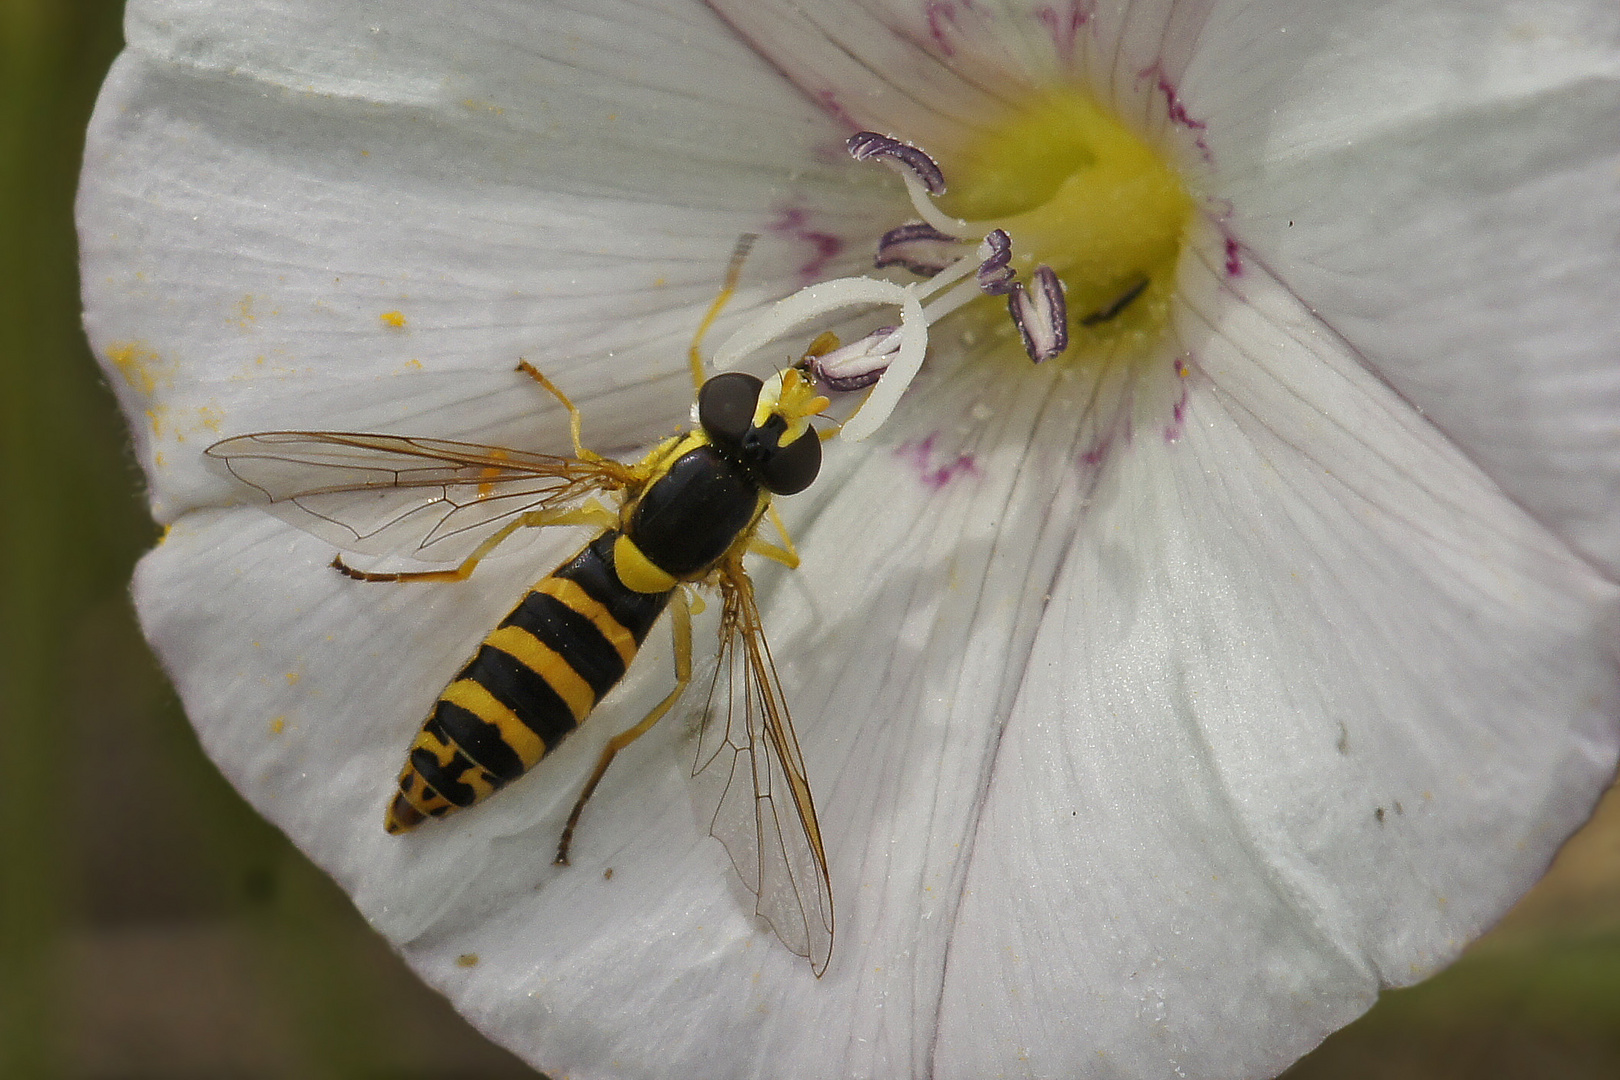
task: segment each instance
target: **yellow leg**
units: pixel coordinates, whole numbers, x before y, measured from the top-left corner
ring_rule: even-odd
[[[762,540],[756,535],[750,538],[747,547],[748,552],[762,555],[795,570],[799,565],[800,558],[788,532],[778,514],[773,501],[768,508],[768,514],[773,525],[782,541],[782,546],[773,545]]]
[[[706,380],[705,367],[700,348],[704,336],[733,294],[738,283],[743,265],[754,243],[758,238],[757,234],[742,234],[733,251],[721,289],[700,323],[689,348],[689,362],[695,391],[700,390]]]
[[[691,622],[689,609],[683,590],[677,589],[671,599],[675,661],[677,680],[674,689],[636,725],[616,735],[608,741],[596,766],[574,806],[560,838],[555,865],[568,865],[568,855],[573,834],[586,804],[594,792],[616,754],[651,729],[677,702],[691,680]]]
[[[604,460],[601,456],[583,446],[581,440],[582,421],[580,412],[571,400],[534,366],[524,359],[520,359],[517,368],[538,382],[562,403],[570,415],[570,431],[576,457],[586,461],[598,462]]]
[[[593,498],[584,506],[562,510],[532,511],[519,516],[488,537],[457,567],[447,570],[377,573],[358,570],[347,565],[339,554],[330,565],[344,575],[355,580],[371,582],[459,582],[467,579],[482,559],[520,528],[575,524],[595,525],[604,528],[617,527],[618,518]]]

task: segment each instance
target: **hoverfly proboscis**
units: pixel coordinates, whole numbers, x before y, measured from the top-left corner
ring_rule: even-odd
[[[348,578],[366,582],[461,581],[503,541],[522,529],[568,524],[597,527],[597,536],[530,588],[444,688],[411,746],[383,824],[393,834],[479,802],[527,771],[586,719],[622,676],[657,619],[671,611],[677,684],[644,718],[608,740],[561,833],[555,862],[565,864],[580,814],[615,756],[671,710],[692,679],[690,611],[685,589],[708,584],[721,592],[719,647],[693,773],[730,768],[712,827],[778,938],[822,975],[831,957],[833,914],[827,862],[806,772],[742,557],[756,551],[795,567],[798,559],[770,501],[808,488],[820,470],[820,435],[808,422],[828,404],[792,369],[768,382],[735,370],[705,379],[695,338],[691,361],[697,390],[697,425],[662,442],[634,465],[603,458],[580,444],[580,411],[542,373],[524,361],[520,368],[561,401],[570,414],[573,457],[437,439],[328,431],[272,431],[227,438],[206,450],[308,531],[355,552],[431,557],[438,548],[470,550],[452,569],[377,574],[353,568],[338,555],[331,565]],[[702,326],[707,327],[736,283],[740,252]],[[758,536],[768,515],[782,538],[781,547]]]

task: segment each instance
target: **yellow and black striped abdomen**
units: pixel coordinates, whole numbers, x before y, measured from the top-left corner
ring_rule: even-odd
[[[637,593],[623,584],[614,569],[613,546],[619,532],[610,529],[533,588],[491,634],[441,695],[413,744],[385,823],[391,834],[409,830],[428,817],[438,817],[482,800],[533,766],[581,723],[598,701],[620,679],[673,592]]]

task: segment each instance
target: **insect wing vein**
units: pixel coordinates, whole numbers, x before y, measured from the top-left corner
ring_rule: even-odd
[[[629,471],[621,465],[447,440],[361,433],[278,431],[244,435],[213,444],[206,453],[223,461],[234,475],[269,499],[271,510],[298,527],[348,550],[377,555],[397,554],[443,561],[460,559],[501,522],[523,512],[574,503],[595,492],[621,490]]]
[[[820,829],[802,759],[755,603],[751,583],[738,564],[723,566],[720,579],[723,601],[720,657],[710,689],[696,771],[716,770],[725,786],[710,831],[724,845],[744,883],[757,895],[756,911],[790,950],[809,959],[818,977],[825,969],[831,953],[834,923],[830,883]]]

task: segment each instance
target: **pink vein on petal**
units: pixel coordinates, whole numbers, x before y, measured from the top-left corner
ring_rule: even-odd
[[[1156,87],[1164,97],[1168,120],[1195,133],[1194,141],[1206,161],[1212,161],[1212,155],[1203,135],[1208,124],[1191,116],[1179,96],[1179,90],[1164,72],[1158,61],[1138,72],[1138,79],[1154,79]]]
[[[1177,356],[1173,364],[1179,383],[1179,396],[1172,409],[1172,423],[1164,428],[1164,440],[1169,443],[1179,440],[1183,433],[1186,413],[1189,403],[1189,394],[1186,380],[1190,377],[1191,371],[1183,358]]]
[[[943,488],[959,475],[978,475],[979,468],[971,455],[959,454],[952,460],[936,466],[933,461],[936,435],[931,435],[920,441],[908,441],[897,447],[894,452],[896,456],[908,461],[918,469],[919,477],[925,486],[937,491]]]
[[[950,31],[957,31],[955,5],[943,0],[928,0],[925,6],[925,16],[928,23],[930,36],[943,55],[947,57],[953,57],[956,50],[949,37]]]
[[[1079,30],[1090,21],[1094,12],[1094,0],[1070,0],[1065,10],[1061,12],[1051,5],[1043,5],[1036,9],[1035,14],[1051,35],[1054,47],[1061,62],[1067,67],[1073,67]]]
[[[824,89],[814,93],[813,98],[820,107],[840,123],[852,130],[860,129],[862,125],[843,107],[836,89]]]
[[[1241,252],[1241,246],[1235,238],[1228,236],[1225,240],[1225,271],[1229,277],[1237,277],[1242,275],[1244,268]]]
[[[778,217],[766,227],[770,231],[810,245],[814,253],[796,270],[803,284],[810,284],[824,276],[825,266],[844,249],[845,243],[843,239],[831,233],[808,227],[809,212],[801,208],[787,208],[780,211]]]
[[[1100,465],[1106,458],[1112,442],[1112,437],[1105,437],[1094,443],[1081,454],[1080,460],[1083,465],[1094,468]]]

